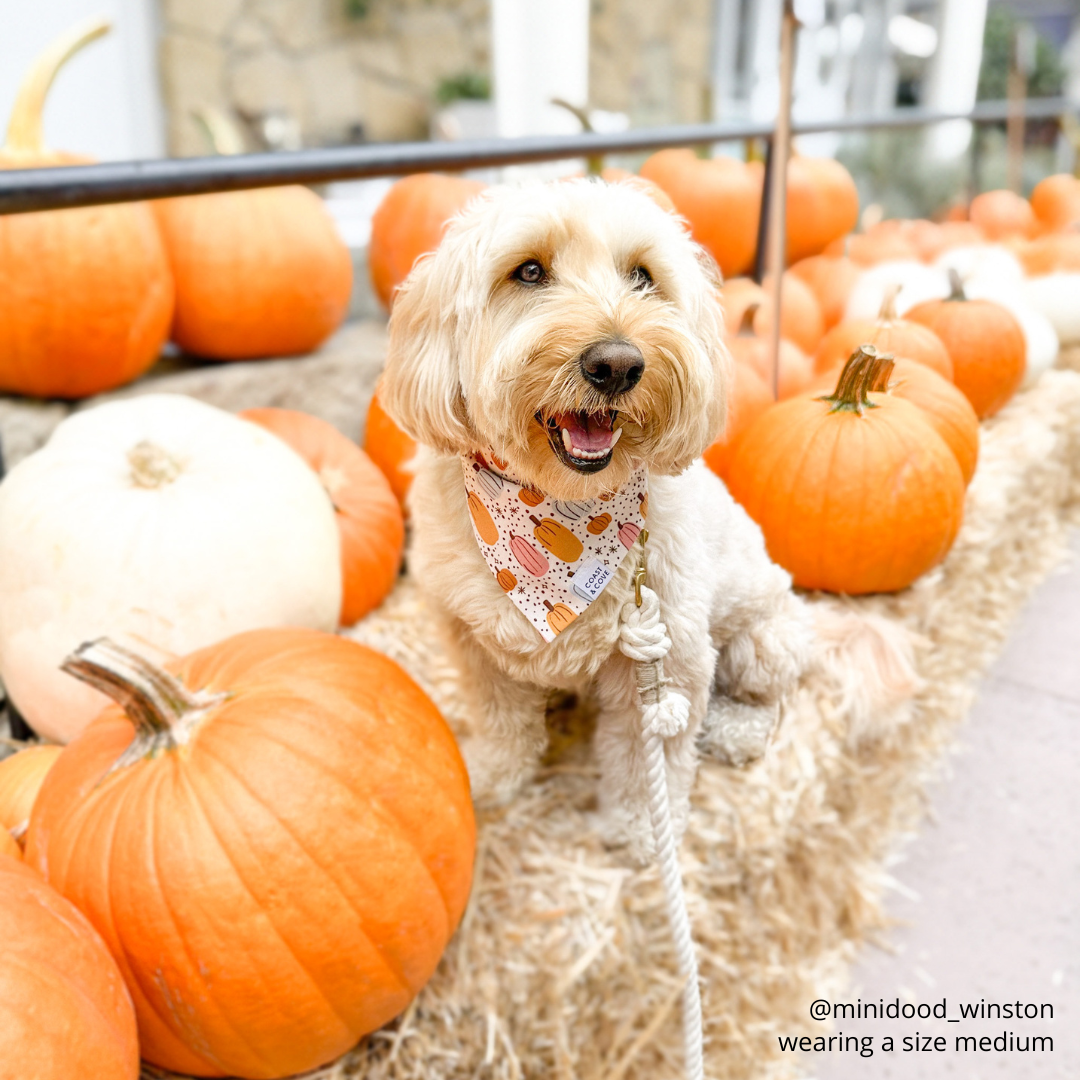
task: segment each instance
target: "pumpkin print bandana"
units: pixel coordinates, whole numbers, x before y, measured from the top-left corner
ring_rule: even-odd
[[[585,501],[552,500],[539,491],[520,483],[507,474],[504,463],[493,454],[472,453],[461,456],[469,511],[478,545],[497,583],[549,643],[599,596],[642,531],[648,511],[647,478],[644,467],[634,474],[620,492]]]

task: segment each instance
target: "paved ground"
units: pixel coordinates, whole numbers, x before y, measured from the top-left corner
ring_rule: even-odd
[[[946,1004],[946,1019],[848,1019],[837,1022],[837,1032],[873,1037],[873,1056],[861,1056],[852,1049],[811,1056],[818,1080],[1017,1080],[1080,1077],[1080,542],[1074,542],[1072,563],[1042,586],[1018,621],[1005,652],[985,680],[947,776],[930,791],[933,815],[893,869],[897,884],[888,908],[902,924],[888,935],[893,952],[866,949],[856,969],[853,991],[864,1002]],[[994,1018],[949,1023],[961,1015],[960,1004],[1052,1005],[1053,1020]],[[956,1036],[989,1037],[1007,1045],[1009,1033],[1015,1037],[1051,1036],[1054,1050],[956,1050]],[[945,1050],[904,1048],[902,1039],[916,1034],[942,1037]],[[896,1040],[892,1054],[881,1049],[886,1035]]]

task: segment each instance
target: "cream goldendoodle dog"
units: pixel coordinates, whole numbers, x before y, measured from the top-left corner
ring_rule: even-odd
[[[396,296],[380,396],[388,412],[422,445],[411,497],[413,574],[449,622],[475,703],[476,733],[464,747],[476,799],[506,798],[531,774],[545,745],[545,702],[553,687],[594,694],[600,709],[595,744],[602,773],[600,799],[608,841],[632,843],[640,855],[649,850],[637,684],[631,663],[618,649],[620,610],[632,597],[646,523],[649,585],[658,593],[672,648],[665,662],[666,677],[691,703],[690,729],[667,742],[668,780],[676,829],[682,832],[696,766],[696,741],[713,699],[718,741],[726,721],[739,730],[769,729],[779,700],[796,679],[807,654],[807,620],[786,573],[769,561],[758,529],[698,459],[723,426],[729,359],[724,346],[715,270],[678,221],[633,187],[581,181],[488,190],[453,222],[437,252],[421,260]]]

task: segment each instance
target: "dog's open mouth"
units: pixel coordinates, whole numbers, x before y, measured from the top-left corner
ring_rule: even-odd
[[[594,473],[603,470],[611,461],[614,449],[622,433],[622,429],[614,426],[619,413],[615,409],[592,413],[581,411],[557,413],[545,419],[541,413],[536,413],[536,419],[545,426],[554,453],[567,466],[581,472]]]

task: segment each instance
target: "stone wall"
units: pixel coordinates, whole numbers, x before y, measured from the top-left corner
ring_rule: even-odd
[[[483,0],[160,0],[163,35],[161,58],[171,154],[206,154],[206,141],[189,114],[195,109],[214,105],[257,122],[269,114],[286,115],[298,128],[299,142],[308,146],[427,137],[439,81],[466,73],[488,74],[490,67],[489,4]],[[710,0],[594,0],[591,27],[591,106],[629,113],[634,124],[700,121],[706,115]],[[349,3],[364,14],[349,16]]]

